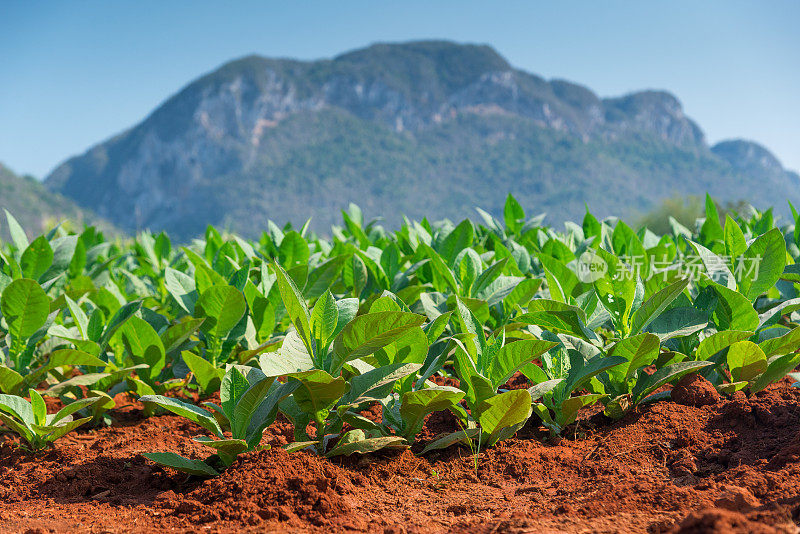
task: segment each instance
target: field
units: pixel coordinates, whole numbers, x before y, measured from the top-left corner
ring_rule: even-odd
[[[722,214],[708,197],[705,217],[688,229],[673,219],[665,236],[587,213],[582,222],[549,228],[508,197],[502,222],[479,210],[481,222],[407,221],[396,232],[365,220],[353,205],[325,239],[301,228],[270,224],[257,242],[209,228],[204,237],[179,247],[163,233],[109,241],[94,227],[75,234],[58,227],[32,240],[9,214],[10,242],[0,245],[0,429],[0,530],[7,532],[265,532],[796,532],[800,511],[800,391],[792,374],[800,363],[799,294],[800,225],[773,220],[772,211]]]

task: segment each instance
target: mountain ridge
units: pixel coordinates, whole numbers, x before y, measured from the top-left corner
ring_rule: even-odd
[[[603,99],[582,85],[559,79],[549,80],[515,68],[488,45],[455,44],[445,41],[420,41],[397,44],[379,43],[329,59],[309,61],[248,56],[229,62],[193,81],[152,111],[142,122],[58,166],[46,180],[46,186],[93,208],[125,229],[167,229],[184,239],[200,233],[207,223],[222,224],[251,236],[269,220],[301,222],[312,215],[319,230],[337,220],[337,210],[353,200],[371,213],[395,223],[401,214],[460,217],[478,206],[499,215],[506,192],[514,192],[528,209],[550,212],[555,219],[578,217],[585,201],[601,215],[624,214],[633,206],[643,211],[667,195],[710,193],[724,200],[747,199],[761,208],[770,200],[763,188],[794,185],[794,179],[766,149],[748,141],[728,141],[709,147],[700,126],[684,114],[679,99],[666,91],[649,90]],[[796,191],[789,199],[800,200]]]

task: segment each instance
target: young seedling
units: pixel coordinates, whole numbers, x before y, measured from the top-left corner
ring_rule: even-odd
[[[0,421],[9,429],[20,436],[26,443],[29,450],[38,451],[50,446],[54,441],[62,437],[76,428],[92,420],[92,416],[73,420],[72,414],[101,400],[100,398],[89,398],[76,401],[66,406],[54,414],[47,414],[46,405],[44,399],[36,390],[29,389],[30,401],[15,395],[0,394]]]
[[[201,436],[193,440],[215,449],[217,453],[203,460],[192,460],[170,452],[144,453],[145,457],[159,464],[197,476],[216,476],[222,470],[230,466],[239,454],[256,449],[259,445],[264,431],[275,419],[279,402],[297,387],[296,383],[284,384],[264,375],[259,369],[235,365],[229,367],[222,381],[220,393],[221,405],[203,403],[211,412],[184,401],[157,395],[142,396],[139,400],[146,404],[152,403],[194,422],[213,434],[214,438]],[[231,438],[225,437],[222,426],[231,428]]]

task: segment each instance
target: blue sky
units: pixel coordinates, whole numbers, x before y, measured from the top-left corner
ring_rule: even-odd
[[[159,104],[191,80],[229,60],[251,53],[305,59],[328,57],[375,42],[436,38],[491,44],[515,66],[549,78],[563,78],[586,85],[603,97],[647,88],[667,89],[677,95],[689,116],[698,121],[711,142],[740,136],[765,144],[788,168],[800,168],[800,0],[614,1],[430,1],[214,1],[92,1],[51,2],[0,0],[0,160],[16,171],[42,177],[63,160],[137,123]]]

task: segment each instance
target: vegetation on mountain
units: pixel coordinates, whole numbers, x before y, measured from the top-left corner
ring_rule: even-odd
[[[269,219],[290,220],[299,225],[312,216],[312,228],[326,230],[336,222],[336,212],[352,201],[395,228],[405,215],[416,219],[429,213],[456,218],[478,206],[499,217],[509,190],[529,210],[548,213],[548,221],[557,223],[582,216],[585,203],[600,216],[617,215],[632,217],[655,208],[666,197],[710,194],[723,203],[743,199],[762,209],[770,205],[772,190],[785,191],[788,199],[800,204],[800,179],[783,168],[763,147],[742,140],[709,147],[699,126],[685,116],[677,98],[662,91],[646,91],[604,100],[586,88],[563,80],[547,80],[514,68],[490,47],[429,41],[398,44],[378,44],[330,59],[310,62],[250,56],[227,64],[189,84],[139,124],[59,166],[46,180],[47,187],[70,197],[130,232],[143,229],[164,230],[183,242],[200,234],[209,223],[254,237]]]

